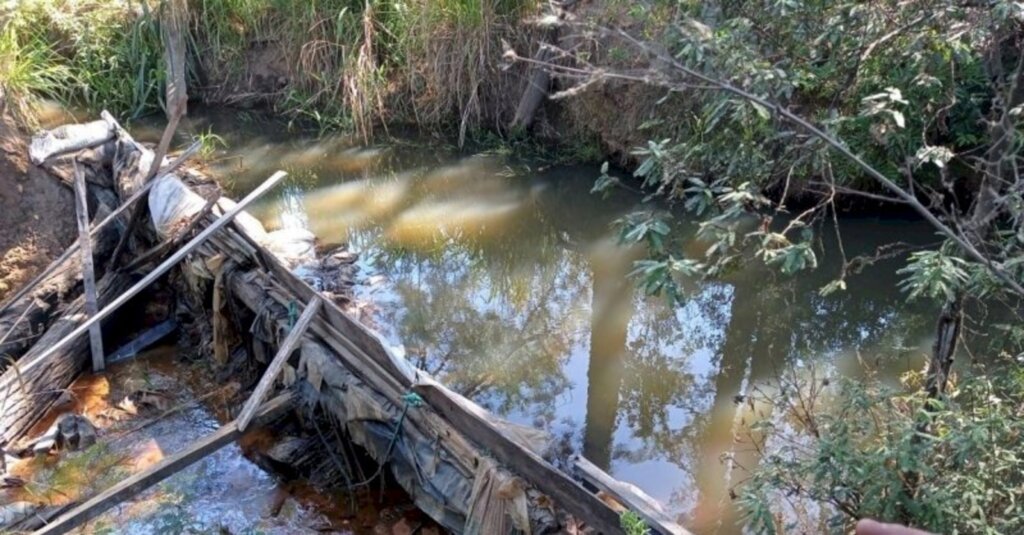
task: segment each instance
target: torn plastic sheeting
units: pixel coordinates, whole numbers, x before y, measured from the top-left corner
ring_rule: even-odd
[[[466,476],[442,450],[438,443],[420,441],[410,437],[404,429],[400,428],[389,458],[384,458],[396,431],[395,424],[401,409],[395,406],[393,414],[382,410],[389,402],[372,394],[369,388],[355,377],[333,362],[324,368],[324,385],[318,397],[321,406],[344,424],[351,439],[366,450],[376,462],[385,464],[394,478],[410,495],[417,507],[448,529],[458,533],[463,530],[473,483],[472,478]],[[345,388],[331,386],[340,382]]]
[[[408,434],[404,429],[395,429],[402,407],[397,407],[383,396],[378,394],[333,359],[329,350],[316,341],[305,341],[302,346],[297,372],[318,395],[318,402],[339,421],[343,422],[353,441],[365,448],[378,463],[387,463],[393,476],[401,486],[407,490],[421,509],[453,532],[476,535],[512,533],[531,533],[529,501],[524,482],[499,466],[492,459],[482,458],[474,474],[468,474],[459,469],[435,441],[425,441]],[[547,433],[507,422],[488,413],[489,417],[512,437],[535,451],[542,451],[547,445]],[[385,459],[391,440],[396,441],[389,457]],[[407,410],[421,410],[410,406]]]
[[[174,175],[166,175],[156,181],[151,190],[148,197],[149,210],[154,226],[161,238],[169,238],[175,230],[186,224],[194,216],[202,211],[206,204],[205,200],[186,186]]]
[[[161,238],[167,239],[203,210],[207,202],[187,186],[175,175],[171,174],[158,179],[148,196],[149,209],[154,226]],[[268,233],[257,219],[243,211],[236,216],[235,223],[250,237],[273,254],[290,270],[305,266],[318,266],[315,249],[315,236],[306,229],[288,229]],[[228,198],[222,197],[215,204],[222,213],[230,210],[238,204]],[[313,271],[302,278],[315,277],[317,271]]]

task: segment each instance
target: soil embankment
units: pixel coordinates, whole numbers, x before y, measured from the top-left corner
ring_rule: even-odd
[[[2,92],[0,94],[0,301],[42,270],[74,240],[76,231],[72,192],[53,178],[33,172],[27,161],[26,138],[5,109]]]

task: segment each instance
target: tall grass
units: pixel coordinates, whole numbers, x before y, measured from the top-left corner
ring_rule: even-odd
[[[23,122],[29,122],[33,115],[32,110],[35,96],[64,97],[65,86],[62,82],[69,78],[69,74],[65,66],[61,65],[56,54],[46,42],[26,42],[21,38],[24,28],[14,16],[0,17],[0,96],[0,100],[4,100],[16,117]]]
[[[25,0],[10,12],[0,38],[0,58],[6,68],[0,70],[0,83],[7,87],[10,94],[25,102],[35,94],[94,108],[106,107],[125,116],[138,116],[161,106],[163,71],[162,50],[157,19],[146,4],[139,4],[132,8],[123,3],[94,0]]]
[[[315,120],[325,129],[348,128],[369,136],[377,125],[395,121],[414,122],[423,126],[456,128],[464,136],[468,129],[504,124],[503,118],[514,105],[521,82],[515,75],[499,70],[502,39],[522,43],[531,33],[520,21],[539,8],[540,0],[190,0],[189,96],[216,103],[266,103],[280,112]],[[124,116],[134,116],[160,108],[164,78],[159,28],[159,3],[154,0],[125,3],[108,0],[27,0],[13,9],[14,25],[2,35],[34,81],[27,83],[0,72],[0,80],[24,93],[39,93],[94,108],[105,107]]]

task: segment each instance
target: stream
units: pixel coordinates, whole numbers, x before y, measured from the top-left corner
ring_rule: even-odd
[[[927,306],[911,303],[896,288],[902,259],[883,260],[849,280],[850,290],[822,298],[818,291],[840,272],[840,259],[832,229],[825,228],[820,268],[788,277],[762,267],[747,267],[715,281],[688,281],[682,305],[643,295],[627,277],[639,252],[618,245],[614,221],[641,206],[641,196],[621,189],[606,199],[589,192],[599,172],[596,166],[565,166],[514,158],[500,152],[459,151],[441,141],[413,137],[367,146],[355,138],[306,135],[289,132],[285,124],[253,112],[192,110],[182,134],[214,133],[226,143],[207,159],[210,171],[238,198],[279,168],[291,173],[289,184],[252,210],[268,228],[309,227],[324,244],[347,243],[360,255],[359,314],[416,365],[503,417],[550,431],[563,458],[579,452],[614,476],[646,490],[696,533],[739,533],[738,514],[729,493],[758,461],[744,437],[753,418],[743,396],[785,374],[856,375],[868,361],[894,382],[903,371],[921,368],[929,349],[935,313]],[[842,218],[842,244],[848,256],[870,253],[895,235],[915,244],[936,241],[931,229],[918,221],[891,216]],[[681,211],[673,209],[675,245],[696,259],[707,249]]]

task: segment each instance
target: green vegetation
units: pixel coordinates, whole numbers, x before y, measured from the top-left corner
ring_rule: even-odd
[[[740,491],[750,525],[757,533],[795,530],[784,505],[795,498],[819,503],[836,533],[850,529],[857,518],[874,517],[951,533],[1008,533],[1021,531],[1019,464],[1019,403],[1024,390],[1014,363],[976,373],[957,387],[951,378],[968,308],[979,311],[973,319],[992,328],[991,307],[1007,311],[1011,324],[993,354],[1019,355],[1024,291],[1024,242],[1019,235],[1024,206],[1021,172],[1024,167],[1024,23],[1024,12],[1018,3],[996,2],[984,6],[955,2],[826,2],[790,0],[772,3],[679,4],[667,22],[642,9],[628,11],[637,23],[626,32],[603,21],[583,23],[605,48],[613,41],[634,53],[577,56],[585,74],[551,65],[588,83],[639,86],[666,94],[640,127],[651,139],[631,152],[637,163],[633,175],[658,197],[680,202],[700,222],[704,254],[685,256],[672,245],[669,228],[658,211],[644,211],[621,219],[621,242],[646,246],[650,257],[637,262],[633,273],[647,292],[685,301],[680,284],[695,277],[717,277],[758,261],[790,275],[818,267],[823,232],[834,233],[842,266],[820,294],[857,290],[855,276],[881,258],[909,254],[900,289],[911,299],[931,299],[941,304],[929,366],[918,380],[898,391],[886,391],[873,381],[846,381],[834,397],[824,395],[816,384],[783,384],[762,402],[788,413],[758,422],[752,440],[764,459]],[[898,237],[872,254],[848,258],[843,247],[839,198],[898,204],[928,220],[940,238],[939,246],[908,248]],[[600,193],[622,182],[604,166],[594,189]]]
[[[626,535],[649,535],[650,530],[643,519],[639,515],[632,511],[626,510],[620,516],[620,520],[621,526]]]
[[[485,0],[403,1],[323,0],[315,2],[276,0],[233,0],[221,2],[190,1],[189,72],[190,97],[234,105],[267,104],[279,112],[314,121],[322,130],[351,129],[368,136],[381,121],[412,121],[424,126],[455,127],[463,139],[468,129],[478,128],[505,99],[510,79],[491,58],[500,57],[502,39],[525,42],[526,36],[510,32],[515,22],[535,11],[538,2],[527,0]],[[123,3],[106,1],[30,0],[0,15],[5,28],[0,36],[0,62],[7,67],[0,83],[22,98],[39,95],[92,108],[107,108],[124,117],[134,117],[160,109],[164,76],[160,27],[160,2]]]
[[[134,117],[158,108],[162,97],[163,70],[162,45],[154,13],[142,3],[139,12],[127,9],[123,4],[107,2],[73,2],[66,0],[38,0],[21,3],[9,13],[0,13],[0,20],[4,25],[0,47],[0,63],[13,66],[0,75],[0,83],[21,100],[24,111],[31,96],[42,96],[92,107],[106,107],[128,117]]]
[[[804,389],[794,389],[782,399],[775,397],[770,402],[788,408],[787,418],[800,430],[776,428],[771,422],[762,422],[758,431],[769,431],[774,444],[769,448],[764,439],[755,445],[767,453],[753,479],[743,486],[740,501],[748,512],[750,525],[757,533],[784,533],[790,530],[774,513],[779,502],[799,498],[826,504],[832,527],[840,532],[853,517],[897,519],[936,533],[1019,533],[1024,527],[1024,511],[1021,507],[1024,462],[1019,441],[1024,428],[1021,411],[1024,401],[1024,375],[1016,363],[1006,362],[986,374],[973,377],[952,388],[947,398],[936,405],[919,387],[922,376],[908,378],[907,389],[895,390],[872,380],[861,382],[844,380],[833,397]],[[920,432],[922,421],[930,421],[931,432]]]

